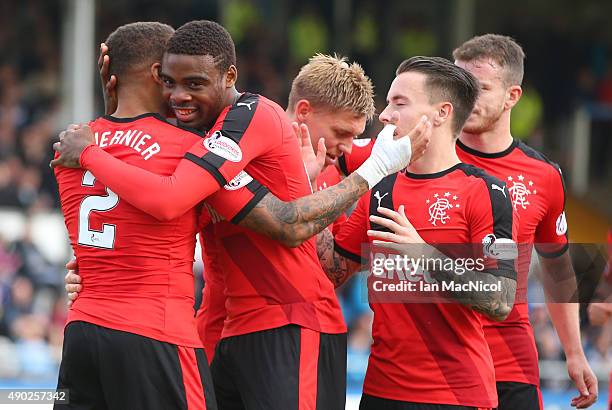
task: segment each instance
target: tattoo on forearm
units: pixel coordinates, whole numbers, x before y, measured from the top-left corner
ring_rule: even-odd
[[[456,283],[464,284],[473,283],[478,281],[484,284],[494,285],[500,282],[502,288],[498,291],[492,291],[486,292],[475,290],[471,291],[451,292],[453,298],[462,304],[489,317],[494,320],[501,321],[505,319],[511,311],[514,304],[516,289],[516,280],[501,276],[497,276],[487,272],[471,271],[467,271],[461,275],[459,275],[452,271],[446,271],[436,270],[434,273],[436,279],[441,282],[452,281]],[[445,255],[438,251],[434,251],[436,258],[447,258]]]
[[[359,174],[353,174],[334,186],[305,197],[289,202],[282,201],[269,192],[249,213],[239,224],[244,227],[265,235],[273,239],[278,240],[289,246],[296,246],[305,240],[319,233],[334,221],[362,195],[368,191],[368,184]]]
[[[344,283],[353,272],[357,270],[359,264],[349,260],[337,254],[334,250],[334,239],[332,234],[329,229],[326,229],[317,235],[317,252],[322,268],[335,287],[338,287]]]

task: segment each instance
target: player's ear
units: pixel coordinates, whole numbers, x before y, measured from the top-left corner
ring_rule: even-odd
[[[522,95],[522,90],[521,86],[517,85],[509,86],[506,92],[506,96],[505,109],[511,109],[517,104],[520,99]]]
[[[313,110],[312,106],[308,100],[304,99],[300,99],[295,105],[295,117],[298,122],[301,123],[305,122],[306,119]]]
[[[225,74],[225,87],[228,88],[234,87],[237,80],[237,69],[235,65],[231,65],[228,69]]]
[[[161,79],[160,78],[160,72],[161,64],[159,63],[153,63],[150,68],[151,74],[156,82],[161,85],[162,83]]]
[[[432,124],[435,126],[439,126],[450,119],[451,115],[453,111],[453,105],[449,102],[443,102],[438,105],[437,110],[434,115],[432,119]]]

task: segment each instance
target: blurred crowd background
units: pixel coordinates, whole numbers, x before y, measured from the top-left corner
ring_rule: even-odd
[[[450,56],[453,48],[472,35],[493,32],[512,36],[523,46],[527,56],[523,98],[513,113],[513,135],[540,150],[562,166],[568,188],[568,218],[572,242],[603,244],[612,218],[612,66],[612,28],[607,20],[612,13],[612,3],[605,0],[534,0],[530,2],[496,2],[495,7],[485,0],[388,1],[383,4],[367,0],[320,0],[305,2],[274,0],[174,0],[170,3],[148,0],[12,0],[0,2],[0,204],[0,386],[55,386],[61,350],[66,307],[63,285],[64,263],[71,256],[58,204],[57,186],[48,164],[52,156],[51,143],[68,122],[87,120],[74,114],[74,106],[91,105],[91,117],[102,114],[102,102],[94,63],[99,43],[120,24],[141,20],[158,20],[177,27],[192,19],[215,19],[229,29],[237,45],[240,90],[261,93],[285,106],[292,78],[314,52],[339,53],[361,63],[376,85],[378,110],[383,109],[386,91],[399,61],[414,55]],[[364,302],[362,277],[356,277],[339,290],[349,330],[349,390],[358,393],[369,351],[371,312]],[[543,384],[549,397],[565,393],[568,386],[561,346],[542,303],[529,306],[540,353]],[[583,314],[582,327],[586,352],[602,383],[602,391],[612,365],[612,324],[593,328]],[[77,74],[78,60],[91,59],[88,75],[95,77],[88,101],[77,101],[67,85]],[[76,23],[85,24],[94,35],[85,52],[71,46]],[[83,8],[85,2],[90,8],[90,18],[83,23]],[[375,120],[365,134],[375,134],[380,128]]]

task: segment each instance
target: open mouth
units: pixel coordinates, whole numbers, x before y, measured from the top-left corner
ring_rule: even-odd
[[[173,107],[177,120],[184,123],[189,122],[194,120],[196,116],[197,108],[185,107]]]

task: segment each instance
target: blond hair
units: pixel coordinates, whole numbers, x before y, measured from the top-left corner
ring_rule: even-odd
[[[370,79],[359,64],[355,63],[348,64],[346,57],[316,54],[301,69],[293,81],[289,97],[289,110],[293,110],[297,102],[302,99],[307,99],[314,108],[325,108],[333,110],[349,110],[358,115],[366,116],[367,121],[372,119],[375,113],[374,98],[374,88]]]

